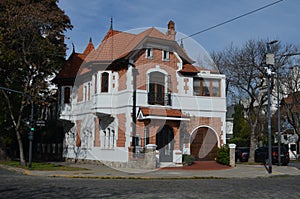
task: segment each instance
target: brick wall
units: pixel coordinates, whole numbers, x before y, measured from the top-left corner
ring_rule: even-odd
[[[83,101],[83,85],[81,84],[78,88],[77,101],[79,102]]]
[[[94,143],[94,147],[99,147],[101,146],[100,141],[100,135],[99,120],[97,116],[94,120],[95,124],[95,128]]]
[[[138,70],[137,83],[137,88],[142,90],[146,90],[147,86],[147,79],[146,75],[148,70],[156,67],[156,65],[159,65],[162,70],[166,71],[171,78],[171,85],[169,85],[169,89],[174,93],[178,93],[178,88],[177,90],[178,82],[176,76],[176,70],[178,69],[177,65],[178,61],[175,55],[171,52],[170,51],[170,56],[169,61],[163,61],[162,58],[162,50],[157,49],[153,49],[153,59],[149,59],[145,57],[145,52],[141,55],[135,63],[136,66]]]
[[[222,136],[223,135],[222,126],[223,124],[221,118],[215,118],[217,117],[212,118],[208,117],[191,117],[189,122],[186,123],[187,130],[189,133],[193,133],[193,130],[200,126],[206,126],[210,127],[216,131],[218,135],[218,137],[220,141],[220,145],[224,144],[223,143]]]
[[[117,147],[125,147],[126,139],[125,133],[126,129],[126,117],[125,113],[123,114],[119,114],[117,115],[118,121],[118,134]]]
[[[81,130],[81,126],[82,120],[77,120],[76,123],[76,147],[80,147],[81,145],[81,136],[80,138]]]
[[[119,76],[118,85],[119,83],[118,91],[126,90],[127,88],[127,83],[126,85],[127,80],[127,76],[126,76],[127,74],[127,70],[123,69],[125,70],[118,71]]]

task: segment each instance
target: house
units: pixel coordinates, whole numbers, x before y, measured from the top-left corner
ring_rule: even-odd
[[[217,148],[226,143],[226,111],[225,76],[216,71],[199,66],[194,66],[193,61],[182,46],[177,43],[175,39],[176,33],[174,21],[169,21],[168,30],[164,33],[155,28],[149,28],[138,34],[117,31],[110,28],[106,35],[95,50],[91,39],[83,53],[77,53],[73,51],[64,67],[55,79],[60,92],[60,119],[65,123],[64,157],[71,160],[92,161],[98,161],[116,167],[139,167],[146,168],[145,163],[150,167],[175,166],[182,166],[182,154],[191,154],[198,160],[215,160]]]

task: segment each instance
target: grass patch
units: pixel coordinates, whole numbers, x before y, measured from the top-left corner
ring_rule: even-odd
[[[75,171],[84,170],[88,170],[88,169],[76,167],[72,167],[63,165],[49,163],[41,162],[33,162],[31,168],[21,166],[19,161],[1,161],[0,164],[1,164],[5,165],[19,168],[23,168],[32,170],[49,171]]]

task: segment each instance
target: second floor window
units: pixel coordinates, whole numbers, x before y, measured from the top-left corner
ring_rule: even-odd
[[[153,58],[153,49],[152,48],[148,48],[147,50],[146,48],[146,58],[150,58],[148,59]]]
[[[162,53],[162,60],[165,61],[169,61],[169,51],[163,50]]]
[[[103,72],[105,73],[102,73],[101,84],[101,92],[108,92],[109,84],[109,74],[107,72]]]
[[[152,72],[151,74],[150,72],[150,77],[148,99],[148,103],[153,105],[156,104],[160,105],[164,105],[164,101],[165,81],[165,75],[159,72]]]
[[[64,90],[64,103],[70,103],[70,87],[65,87]]]
[[[214,79],[195,78],[194,78],[193,81],[193,95],[196,96],[205,96],[220,97],[220,80]]]

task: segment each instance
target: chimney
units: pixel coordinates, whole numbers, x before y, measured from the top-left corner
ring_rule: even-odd
[[[174,21],[170,20],[168,24],[168,30],[166,34],[171,40],[175,40],[176,31],[175,30],[175,25]]]

